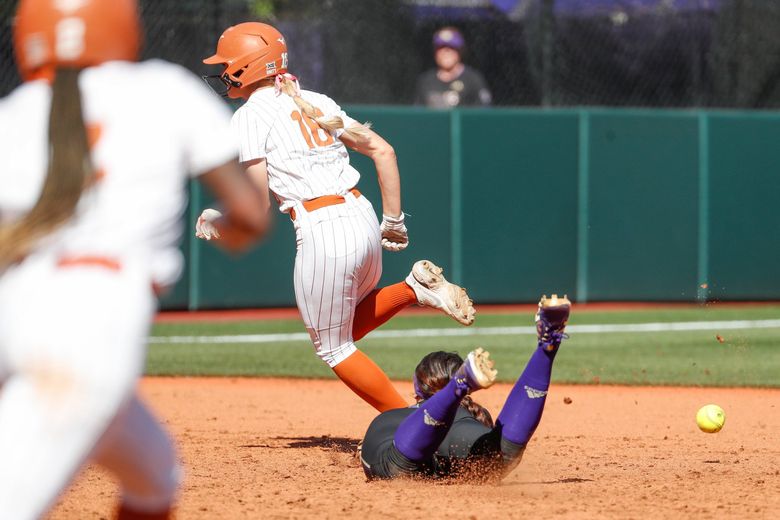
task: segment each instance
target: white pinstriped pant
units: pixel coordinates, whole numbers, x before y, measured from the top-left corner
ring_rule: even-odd
[[[356,350],[352,335],[353,323],[356,306],[378,285],[382,270],[382,254],[379,224],[372,205],[364,196],[356,197],[350,192],[345,195],[345,203],[321,208],[308,213],[300,203],[295,206],[296,218],[295,222],[297,249],[294,274],[294,282],[297,305],[319,357],[332,368],[351,355]]]

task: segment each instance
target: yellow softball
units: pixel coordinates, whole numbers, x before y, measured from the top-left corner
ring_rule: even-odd
[[[725,412],[720,406],[713,404],[708,404],[699,409],[696,416],[696,421],[698,426],[703,432],[710,433],[715,433],[721,430],[725,422]]]

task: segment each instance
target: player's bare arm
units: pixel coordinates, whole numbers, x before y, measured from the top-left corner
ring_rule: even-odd
[[[260,189],[249,170],[245,172],[237,162],[232,161],[201,176],[202,180],[223,204],[224,212],[211,209],[204,210],[196,226],[196,233],[201,239],[219,238],[224,248],[231,250],[239,250],[247,248],[251,243],[266,233],[270,225],[271,215],[266,181],[266,189]],[[256,177],[261,176],[255,172]]]
[[[352,149],[372,159],[376,167],[382,198],[383,214],[392,217],[400,217],[401,211],[400,176],[395,152],[392,146],[377,133],[369,129],[361,131],[362,135],[360,139],[356,139],[345,132],[340,138],[343,143]]]
[[[381,225],[382,239],[382,246],[386,249],[392,251],[399,251],[405,249],[408,245],[408,235],[403,213],[401,209],[400,176],[395,152],[392,146],[377,133],[365,127],[362,126],[359,139],[345,132],[340,138],[344,144],[356,151],[371,158],[375,165],[382,198],[383,216],[383,221]]]

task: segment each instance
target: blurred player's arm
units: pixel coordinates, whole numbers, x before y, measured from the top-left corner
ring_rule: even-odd
[[[264,158],[242,163],[247,175],[254,185],[261,193],[262,197],[261,206],[261,210],[265,213],[271,213],[271,203],[269,193],[269,187],[267,169],[267,160]]]
[[[225,211],[209,209],[203,211],[196,225],[196,236],[208,240],[218,237],[222,246],[230,250],[243,250],[268,232],[271,221],[270,203],[267,186],[267,175],[265,169],[265,159],[248,165],[245,172],[235,160],[208,172],[200,177],[201,181],[211,190],[220,202]]]
[[[361,127],[360,138],[356,138],[347,133],[343,133],[340,138],[345,145],[358,152],[372,159],[375,165],[382,199],[383,215],[383,221],[381,225],[382,245],[385,249],[392,251],[399,251],[408,247],[408,236],[401,207],[400,178],[396,155],[393,147],[378,134],[365,127]]]

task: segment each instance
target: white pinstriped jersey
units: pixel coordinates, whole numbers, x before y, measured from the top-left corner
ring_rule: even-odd
[[[338,138],[341,134],[331,135],[302,114],[292,98],[283,93],[278,95],[272,87],[256,90],[248,100],[233,116],[232,126],[239,144],[241,163],[266,158],[269,187],[279,200],[281,212],[286,212],[294,206],[295,202],[309,200],[325,195],[341,195],[357,185],[360,175],[349,163],[348,150]],[[346,128],[355,123],[333,100],[322,94],[303,90],[302,97],[324,113],[324,117],[341,116]]]
[[[236,158],[237,149],[230,127],[230,110],[201,81],[181,67],[157,59],[141,63],[111,62],[85,70],[79,77],[85,123],[96,132],[91,155],[99,177],[95,186],[83,194],[75,217],[38,247],[44,253],[58,255],[102,254],[106,256],[141,255],[149,259],[157,283],[166,285],[176,281],[184,262],[176,246],[181,233],[181,218],[186,202],[186,182],[189,175],[199,175]],[[0,103],[0,220],[11,220],[29,211],[38,197],[46,175],[48,123],[51,87],[43,80],[23,84]],[[174,95],[160,95],[161,84]]]

